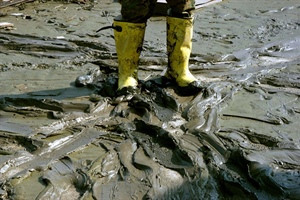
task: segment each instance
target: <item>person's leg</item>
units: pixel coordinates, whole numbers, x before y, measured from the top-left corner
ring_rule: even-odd
[[[167,0],[170,7],[168,11],[167,20],[167,41],[168,63],[168,69],[166,75],[166,77],[170,78],[175,80],[180,87],[186,87],[191,85],[197,87],[195,88],[200,88],[200,83],[191,73],[189,69],[189,60],[192,48],[193,24],[193,17],[191,12],[195,9],[193,0]]]
[[[146,24],[144,23],[133,23],[121,21],[117,21],[115,18],[114,23],[114,27],[121,27],[114,30],[114,35],[116,50],[118,58],[118,88],[119,92],[123,89],[125,93],[129,90],[134,91],[138,83],[138,64],[139,58],[142,48],[143,41],[144,37]]]
[[[145,23],[153,14],[155,10],[155,7],[157,0],[119,0],[119,2],[121,5],[121,14],[124,21],[134,23]]]
[[[187,16],[184,14],[189,14],[190,17],[192,17],[192,13],[195,9],[195,0],[167,0],[168,5],[169,5],[170,9],[167,14],[174,17],[183,18]]]
[[[120,1],[121,5],[121,16],[116,17],[114,20],[114,27],[116,27],[114,33],[116,48],[118,59],[118,93],[121,94],[126,93],[130,93],[135,90],[138,83],[138,64],[139,58],[142,48],[144,37],[147,19],[153,14],[156,0],[124,0]]]

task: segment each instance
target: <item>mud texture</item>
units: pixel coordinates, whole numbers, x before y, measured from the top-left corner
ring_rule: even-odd
[[[229,0],[200,9],[195,12],[193,51],[190,61],[192,71],[206,88],[194,95],[185,95],[173,85],[161,77],[167,63],[165,40],[165,19],[162,15],[149,19],[139,70],[139,86],[141,90],[137,95],[115,97],[117,78],[117,62],[112,29],[95,33],[100,28],[111,24],[114,17],[119,15],[120,4],[105,0],[99,2],[89,1],[66,2],[56,1],[33,2],[0,9],[0,22],[7,22],[11,24],[0,29],[0,155],[0,199],[9,199],[182,199],[300,199],[300,45],[300,5],[298,0],[283,1],[279,0]]]

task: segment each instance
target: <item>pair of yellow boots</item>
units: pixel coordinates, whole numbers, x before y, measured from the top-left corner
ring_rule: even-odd
[[[167,78],[175,80],[180,87],[184,87],[197,80],[191,73],[189,70],[189,59],[192,46],[193,22],[193,18],[177,18],[167,16],[167,41],[168,63],[168,69],[165,75]],[[114,27],[119,27],[114,32],[117,55],[118,55],[118,90],[125,88],[131,87],[135,88],[138,84],[137,80],[138,64],[139,58],[142,48],[146,25],[145,23],[132,23],[114,20]]]

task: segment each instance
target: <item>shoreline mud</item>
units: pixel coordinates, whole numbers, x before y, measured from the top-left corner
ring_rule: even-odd
[[[117,80],[117,62],[112,31],[108,30],[96,33],[99,28],[111,24],[114,17],[119,15],[120,5],[112,1],[69,2],[55,1],[35,2],[0,8],[0,22],[7,22],[14,25],[0,31],[0,199],[208,199],[300,199],[300,124],[300,23],[300,3],[296,0],[287,1],[227,0],[195,11],[193,49],[190,61],[190,70],[208,88],[192,96],[184,96],[171,84],[163,86],[161,76],[167,64],[165,40],[165,18],[161,16],[152,17],[148,22],[143,50],[140,61],[139,82],[141,93],[126,100],[115,98],[113,93]],[[84,87],[75,87],[78,76],[87,77]]]

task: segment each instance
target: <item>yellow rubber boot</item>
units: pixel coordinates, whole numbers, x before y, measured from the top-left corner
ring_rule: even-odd
[[[193,24],[193,18],[178,18],[167,16],[167,42],[168,64],[168,69],[166,75],[167,78],[174,79],[180,87],[184,87],[197,80],[191,73],[189,70],[189,60],[191,52],[192,46]]]
[[[118,59],[118,90],[127,87],[136,87],[138,84],[138,64],[139,58],[142,48],[145,33],[146,23],[132,23],[114,20],[114,27],[118,27],[114,31],[115,42]]]

